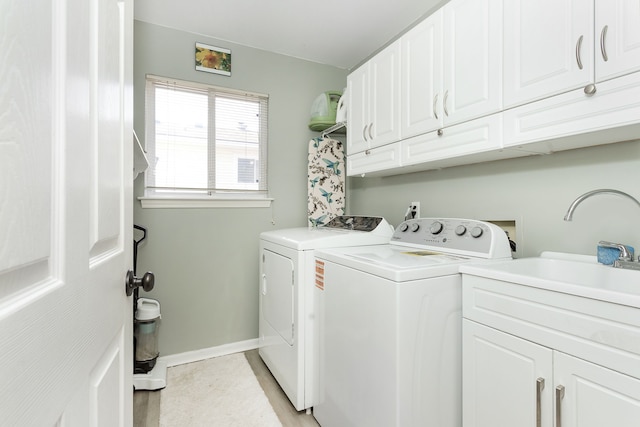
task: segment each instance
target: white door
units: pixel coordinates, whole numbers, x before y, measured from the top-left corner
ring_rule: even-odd
[[[502,67],[503,51],[502,24],[503,10],[502,1],[488,0],[455,0],[444,6],[444,62],[443,105],[445,126],[469,120],[502,110]]]
[[[560,417],[562,427],[599,427],[603,426],[632,427],[638,426],[640,417],[640,380],[568,355],[560,352],[554,352],[554,394],[560,393],[556,398],[555,417]]]
[[[366,133],[370,140],[371,148],[400,140],[400,41],[398,40],[384,49],[370,60],[370,123]]]
[[[530,426],[553,427],[552,409],[553,353],[551,349],[535,344],[531,342],[464,319],[462,332],[463,354],[463,426],[468,427],[501,427]]]
[[[125,295],[124,279],[132,259],[132,54],[133,8],[131,0],[99,0],[35,1],[0,1],[0,270],[0,424],[10,426],[128,426],[132,424],[132,318],[131,299]]]
[[[582,87],[593,82],[594,31],[593,26],[593,0],[509,0],[504,2],[504,109],[510,107]]]
[[[401,134],[403,139],[429,132],[442,127],[442,73],[443,67],[442,50],[442,9],[440,9],[402,36],[401,41],[402,71],[403,76],[401,84],[402,88]]]
[[[596,5],[595,16],[597,44],[596,51],[596,81],[601,81],[640,70],[640,3],[636,0],[597,0]]]
[[[369,126],[369,104],[370,100],[369,93],[369,63],[366,63],[349,74],[347,78],[348,96],[349,102],[347,111],[348,119],[347,134],[348,132],[347,145],[347,154],[351,155],[356,153],[365,151],[369,146],[370,137],[366,133]]]

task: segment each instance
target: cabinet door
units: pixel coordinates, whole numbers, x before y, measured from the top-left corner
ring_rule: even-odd
[[[593,53],[594,49],[593,9],[593,0],[509,0],[504,2],[504,109],[584,86],[594,81]]]
[[[378,172],[387,171],[400,168],[400,143],[389,144],[352,155],[347,157],[347,176],[354,176],[368,174],[374,175]]]
[[[640,3],[636,0],[597,0],[596,4],[595,19],[595,27],[598,44],[596,48],[596,82],[612,78],[635,71],[640,70]]]
[[[400,96],[400,40],[398,40],[369,60],[370,84],[370,123],[366,133],[366,137],[371,137],[370,146],[375,147],[400,140],[400,112],[399,108]]]
[[[451,160],[452,165],[456,163],[454,159],[470,155],[502,149],[502,131],[503,125],[502,114],[499,113],[446,128],[441,136],[434,132],[401,141],[401,162],[403,166],[413,165],[441,160]]]
[[[405,34],[401,39],[402,65],[402,93],[401,130],[402,138],[407,138],[433,131],[443,126],[442,95],[442,21],[443,11],[439,10]]]
[[[348,134],[347,143],[347,153],[352,154],[364,151],[368,148],[368,139],[365,138],[365,133],[369,123],[369,65],[365,64],[360,67],[349,74],[347,78],[348,96],[348,107],[347,112],[348,118],[348,122],[347,130]]]
[[[536,427],[537,417],[541,417],[539,425],[543,427],[553,427],[552,408],[552,369],[553,353],[550,349],[465,319],[463,323],[463,426],[468,427],[512,427],[517,426]],[[544,387],[538,393],[538,379],[545,381]]]
[[[600,427],[605,426],[628,427],[638,427],[640,420],[640,380],[559,352],[554,353],[554,395],[557,387],[564,387],[564,394],[563,398],[558,397],[559,405],[555,408],[556,416],[560,416],[562,427]]]
[[[445,126],[479,117],[500,111],[502,107],[502,5],[503,1],[489,0],[454,0],[444,7],[444,62],[443,105]]]

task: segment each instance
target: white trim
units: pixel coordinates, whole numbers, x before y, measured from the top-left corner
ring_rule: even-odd
[[[158,357],[158,361],[164,362],[169,367],[205,360],[210,358],[223,356],[246,351],[256,349],[258,348],[258,338],[249,340],[226,344],[219,346],[197,350],[171,355]]]
[[[142,208],[267,208],[271,206],[272,198],[222,198],[218,199],[214,198],[170,198],[164,197],[160,198],[156,197],[137,197],[140,201]]]

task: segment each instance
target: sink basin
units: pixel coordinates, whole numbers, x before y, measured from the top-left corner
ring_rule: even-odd
[[[525,258],[486,264],[463,264],[460,268],[461,273],[478,276],[580,296],[640,308],[640,271],[628,270],[615,268],[597,263],[593,257],[552,253],[544,253],[539,257]]]

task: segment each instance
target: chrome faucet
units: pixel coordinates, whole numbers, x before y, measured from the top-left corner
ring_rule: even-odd
[[[583,194],[574,200],[567,211],[564,218],[565,221],[571,221],[576,208],[581,202],[590,197],[599,194],[609,194],[622,196],[630,199],[636,203],[640,208],[640,201],[628,194],[618,190],[610,189],[597,189]],[[622,268],[640,270],[640,255],[638,258],[638,262],[634,262],[633,257],[627,249],[625,245],[617,243],[608,242],[600,240],[599,245],[609,247],[620,249],[620,254],[618,258],[614,263],[613,266],[617,268]]]
[[[571,221],[573,216],[574,211],[579,204],[586,199],[597,194],[607,194],[618,195],[626,197],[630,199],[636,203],[640,208],[640,203],[637,199],[630,195],[621,191],[612,189],[597,189],[583,194],[574,200],[571,204],[564,217],[564,221]]]

